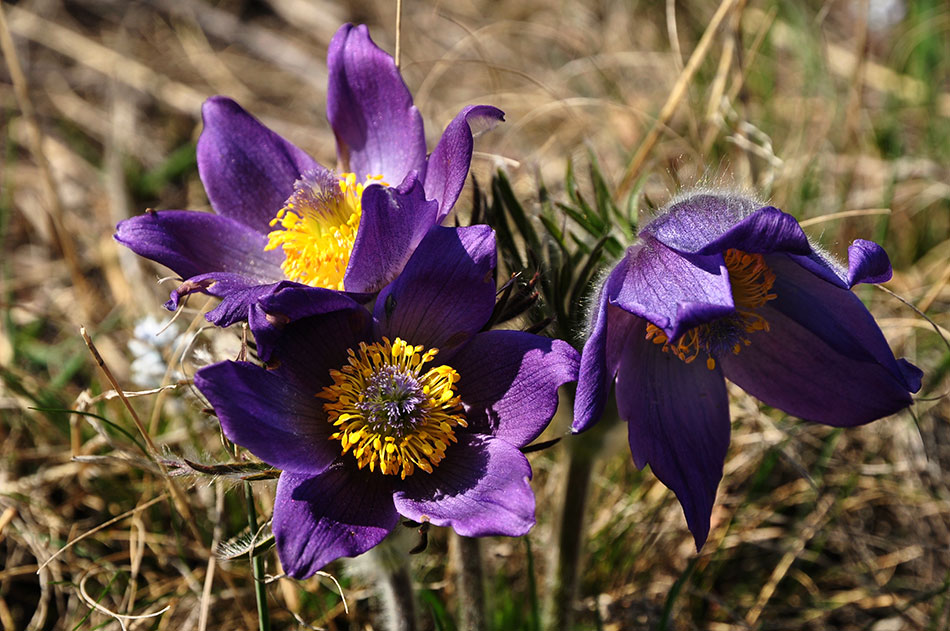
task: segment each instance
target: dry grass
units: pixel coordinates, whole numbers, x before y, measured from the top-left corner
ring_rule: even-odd
[[[1,6],[16,52],[0,70],[3,151],[0,166],[0,551],[0,625],[4,629],[247,629],[257,627],[248,562],[218,560],[210,551],[245,525],[242,490],[226,479],[166,477],[149,443],[165,458],[230,459],[214,422],[186,382],[198,364],[235,354],[241,331],[208,331],[194,301],[176,324],[182,343],[163,348],[168,390],[130,399],[139,427],[94,362],[78,331],[84,324],[122,390],[150,389],[158,383],[133,383],[129,343],[134,325],[148,314],[160,318],[169,286],[155,281],[166,272],[120,249],[111,238],[115,222],[148,208],[208,208],[193,162],[200,104],[207,95],[226,93],[327,165],[335,160],[333,138],[325,119],[325,46],[343,21],[367,22],[381,47],[394,50],[394,14],[385,0],[324,1],[30,0]],[[948,330],[950,294],[950,14],[940,2],[912,4],[902,22],[886,27],[867,21],[861,2],[777,3],[772,0],[729,1],[722,27],[702,39],[719,3],[595,1],[503,3],[471,0],[454,3],[406,3],[401,43],[403,72],[426,121],[431,146],[458,108],[479,101],[504,108],[508,122],[479,140],[473,169],[483,182],[500,165],[532,209],[538,174],[559,197],[567,159],[583,164],[593,150],[612,186],[636,187],[644,209],[661,204],[683,186],[706,183],[746,189],[811,223],[808,231],[839,256],[858,235],[884,242],[896,266],[891,288]],[[950,625],[950,441],[947,373],[950,354],[928,323],[887,293],[861,289],[896,351],[925,369],[925,386],[913,411],[848,432],[808,425],[764,407],[735,389],[733,439],[709,543],[696,556],[676,500],[648,473],[635,472],[626,449],[607,450],[595,474],[579,629],[945,629]],[[351,608],[347,615],[331,582],[278,580],[268,588],[275,627],[369,629],[375,605],[370,588],[335,564]],[[487,544],[494,629],[531,629],[523,541],[498,539]],[[454,608],[443,533],[433,533],[429,550],[414,560],[414,575],[423,587],[423,629],[437,628],[443,607]],[[557,449],[533,456],[540,506],[551,505],[559,472]],[[531,538],[540,567],[550,526],[547,510]],[[269,514],[274,488],[256,484],[259,512]]]

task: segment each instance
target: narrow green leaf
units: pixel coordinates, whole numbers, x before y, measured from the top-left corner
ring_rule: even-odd
[[[583,229],[590,235],[594,237],[599,237],[602,232],[601,227],[591,222],[589,217],[582,212],[568,205],[557,201],[556,206],[571,218],[577,225]]]
[[[493,194],[491,202],[487,207],[487,223],[495,230],[498,247],[503,260],[509,268],[509,272],[517,272],[525,269],[525,265],[521,257],[520,251],[517,247],[506,216],[503,203],[500,197]],[[494,193],[494,180],[492,186]]]
[[[145,448],[132,433],[115,423],[100,415],[90,412],[81,411],[56,408],[49,408],[31,407],[27,409],[31,409],[43,412],[57,412],[69,414],[75,414],[95,418],[121,434],[127,438],[141,451],[147,456],[151,457]]]
[[[429,608],[432,615],[432,619],[435,631],[456,631],[456,628],[451,619],[443,603],[440,601],[435,592],[425,589],[419,592],[419,597]]]
[[[576,180],[574,175],[573,162],[569,157],[567,162],[565,180],[566,191],[569,197],[575,204],[578,203],[577,197]]]
[[[686,568],[681,574],[670,589],[666,599],[661,617],[657,624],[656,631],[665,631],[669,628],[670,620],[674,606],[680,595],[684,586],[689,579],[693,572],[700,557],[696,556],[691,559]]]
[[[529,253],[533,252],[536,256],[541,254],[541,243],[536,231],[522,205],[517,199],[504,172],[499,170],[493,180],[493,193],[502,199],[505,208],[528,247]]]
[[[598,214],[601,219],[605,224],[609,224],[612,218],[618,214],[617,208],[613,201],[609,187],[603,175],[596,157],[593,151],[589,149],[588,153],[590,177],[595,193],[595,201]]]

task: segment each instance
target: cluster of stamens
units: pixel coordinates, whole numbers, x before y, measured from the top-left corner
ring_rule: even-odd
[[[651,323],[647,325],[646,338],[663,347],[663,352],[671,352],[685,362],[690,363],[702,354],[706,354],[706,366],[710,371],[716,367],[715,355],[724,352],[739,353],[743,347],[752,344],[748,334],[769,330],[769,323],[755,310],[777,297],[771,290],[775,281],[775,276],[760,254],[751,254],[734,249],[723,252],[736,311],[729,315],[690,329],[671,342],[663,330]]]
[[[398,337],[391,343],[387,338],[372,344],[360,343],[358,350],[349,349],[348,363],[339,370],[329,371],[334,383],[316,395],[325,400],[324,407],[330,423],[337,428],[330,438],[341,441],[343,455],[352,450],[359,468],[368,467],[388,475],[400,475],[403,479],[419,469],[429,473],[442,461],[449,443],[456,442],[455,428],[467,426],[456,390],[460,375],[452,368],[445,365],[427,368],[439,351],[408,344]]]
[[[346,173],[338,178],[330,174],[312,172],[306,174],[294,184],[294,192],[270,223],[270,227],[281,226],[269,233],[265,250],[283,249],[285,256],[281,268],[288,279],[308,285],[339,290],[344,290],[343,279],[356,238],[362,213],[361,200],[364,187],[374,183],[382,183],[382,176],[370,176],[365,182],[357,183],[355,173]]]

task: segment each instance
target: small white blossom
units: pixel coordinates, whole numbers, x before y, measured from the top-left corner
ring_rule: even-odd
[[[134,359],[131,364],[131,379],[140,386],[155,387],[160,386],[167,369],[165,356],[172,351],[179,337],[179,330],[174,323],[168,325],[152,315],[147,315],[136,323],[133,333],[133,338],[128,341],[128,348]],[[178,379],[177,371],[172,377]]]

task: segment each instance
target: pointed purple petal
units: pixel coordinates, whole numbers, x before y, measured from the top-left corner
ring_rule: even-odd
[[[624,260],[617,264],[622,267],[623,279],[607,298],[609,302],[633,314],[646,319],[665,331],[669,339],[674,339],[692,327],[733,312],[734,306],[728,275],[723,258],[718,254],[691,261],[648,236],[639,244],[630,248]]]
[[[233,442],[246,448],[263,461],[282,470],[312,475],[325,471],[341,452],[340,442],[329,439],[334,430],[328,422],[314,391],[295,380],[246,362],[227,361],[205,367],[195,374],[195,385],[213,406],[226,436]]]
[[[438,223],[450,212],[459,196],[469,170],[474,145],[473,137],[491,129],[504,119],[504,112],[492,106],[480,105],[472,105],[464,108],[446,128],[437,146],[429,157],[424,189],[428,198],[439,202]]]
[[[531,468],[525,456],[516,448],[503,440],[482,436],[461,434],[457,442],[446,451],[445,459],[429,474],[419,471],[400,483],[394,497],[396,508],[401,515],[418,522],[428,522],[438,526],[451,526],[459,535],[473,537],[499,535],[520,536],[528,532],[535,522],[534,516],[535,502],[529,483]]]
[[[709,370],[701,359],[688,364],[645,339],[646,322],[642,322],[631,334],[619,366],[616,393],[620,416],[628,422],[630,448],[636,465],[641,468],[648,464],[656,476],[675,493],[681,504],[697,548],[701,548],[708,535],[711,513],[730,440],[730,426],[728,402],[724,380],[719,370]]]
[[[761,204],[752,199],[736,194],[717,192],[697,192],[675,199],[672,204],[643,228],[643,232],[653,234],[658,238],[669,239],[671,246],[682,247],[683,251],[695,252],[702,248],[705,244],[723,234],[760,208]]]
[[[434,227],[422,241],[398,278],[381,292],[376,302],[374,315],[379,323],[379,336],[399,337],[411,344],[440,349],[439,360],[446,361],[452,351],[470,338],[486,323],[494,307],[495,286],[492,274],[495,266],[495,234],[487,225],[457,228]]]
[[[772,291],[777,297],[766,305],[770,308],[779,311],[819,338],[838,354],[857,360],[878,363],[900,381],[904,382],[904,372],[895,359],[885,338],[873,317],[857,296],[851,291],[828,282],[799,265],[799,258],[776,255],[765,258],[767,263],[777,276]],[[909,382],[904,384],[909,391],[917,391]]]
[[[437,202],[426,200],[422,184],[411,174],[399,189],[375,185],[365,188],[362,197],[362,214],[358,231],[344,279],[344,287],[350,291],[371,293],[378,291],[398,275],[428,230],[437,223]]]
[[[860,425],[897,412],[911,404],[912,400],[904,381],[914,376],[903,370],[900,382],[892,373],[876,362],[864,361],[839,353],[805,328],[779,312],[764,308],[761,313],[769,320],[770,331],[756,336],[737,356],[723,356],[721,363],[727,377],[748,392],[767,404],[804,419],[840,427]]]
[[[388,185],[397,186],[412,169],[424,175],[426,150],[422,118],[412,102],[412,97],[391,57],[374,44],[365,25],[355,26],[347,24],[339,29],[331,41],[328,52],[329,81],[327,96],[327,114],[337,139],[339,159],[348,171],[355,173],[361,182],[368,176],[381,175]]]
[[[608,306],[606,297],[602,289],[594,317],[591,330],[582,351],[573,411],[574,416],[571,428],[573,433],[580,433],[588,429],[600,420],[603,414],[616,372],[607,366],[607,335],[608,319],[607,314]]]
[[[913,402],[910,393],[920,388],[920,371],[907,362],[896,360],[874,319],[861,302],[852,292],[825,281],[786,257],[776,256],[766,260],[777,276],[773,290],[777,298],[758,311],[768,321],[770,330],[750,336],[751,343],[735,356],[721,357],[725,375],[747,391],[768,404],[805,419],[837,426],[859,425],[899,411]]]
[[[611,271],[600,292],[589,334],[581,355],[577,388],[575,396],[572,432],[579,433],[587,430],[601,418],[616,374],[617,365],[630,328],[637,321],[636,317],[621,309],[608,303],[608,297],[617,294],[626,274],[626,258]]]
[[[578,354],[576,350],[565,342],[516,331],[496,330],[478,334],[452,358],[452,365],[460,374],[458,392],[465,408],[470,431],[494,435],[520,448],[538,437],[550,421],[558,406],[558,386],[577,379]]]
[[[166,309],[174,311],[188,295],[198,292],[221,298],[221,302],[205,315],[206,319],[217,326],[225,327],[248,319],[249,311],[256,303],[279,287],[279,283],[260,284],[257,280],[230,273],[215,272],[191,277],[174,290],[165,305]]]
[[[876,284],[889,281],[893,274],[889,258],[885,250],[879,244],[863,239],[856,239],[848,249],[848,286],[852,287],[857,284],[862,283]]]
[[[269,231],[269,221],[273,219],[293,192],[293,183],[309,170],[326,171],[307,154],[266,127],[231,99],[218,96],[207,99],[202,108],[204,127],[196,147],[199,173],[212,206],[217,214],[229,217],[263,233]]]
[[[795,218],[773,207],[764,207],[751,210],[753,203],[743,198],[712,195],[697,195],[676,203],[665,213],[643,228],[643,234],[649,234],[672,249],[685,254],[707,255],[722,252],[732,248],[751,253],[769,253],[778,251],[805,254],[811,251],[807,238]]]
[[[313,288],[288,288],[280,290],[260,302],[260,306],[251,312],[250,324],[256,340],[259,356],[265,361],[278,364],[280,369],[292,372],[311,385],[315,394],[332,382],[328,371],[341,368],[347,361],[347,350],[358,348],[359,342],[368,340],[372,331],[371,316],[367,310],[344,295],[328,290],[317,291]]]
[[[266,236],[232,219],[204,212],[173,210],[149,212],[120,222],[117,226],[114,239],[138,254],[168,267],[181,277],[186,278],[210,272],[227,272],[241,275],[259,282],[275,282],[285,277],[279,266],[283,259],[281,252],[265,251]]]
[[[849,259],[847,269],[833,257],[816,248],[808,255],[788,255],[796,263],[818,277],[843,289],[849,289],[858,283],[882,283],[890,280],[892,273],[889,258],[881,246],[873,242],[858,238],[849,248]]]
[[[274,507],[272,528],[276,538],[279,557],[284,569],[289,575],[299,579],[309,577],[332,561],[345,556],[356,556],[370,549],[382,541],[398,524],[398,515],[393,507],[392,489],[382,475],[362,475],[348,467],[339,466],[313,477],[284,472],[279,479]]]
[[[887,253],[881,246],[871,241],[857,239],[849,246],[847,269],[833,257],[817,249],[807,256],[791,256],[798,264],[824,280],[845,289],[851,289],[855,284],[866,283],[873,284],[886,282],[892,278],[892,270]]]

